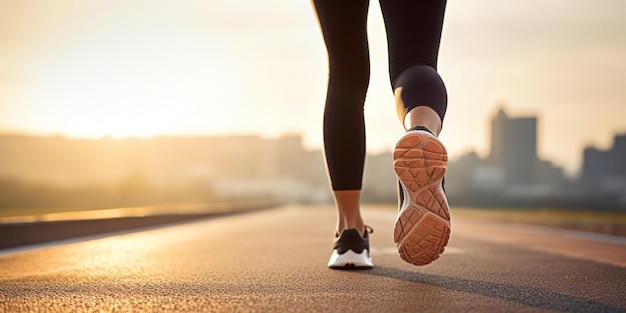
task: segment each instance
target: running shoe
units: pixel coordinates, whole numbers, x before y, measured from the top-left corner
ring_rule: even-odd
[[[347,229],[342,232],[341,235],[335,233],[335,239],[333,251],[328,264],[328,268],[340,269],[363,268],[371,268],[374,266],[369,252],[369,238],[368,234],[373,232],[372,228],[366,225],[363,237],[362,237],[357,229]]]
[[[394,169],[399,181],[399,212],[394,228],[394,241],[397,246],[400,257],[406,262],[416,265],[426,265],[437,259],[443,251],[448,242],[450,234],[450,216],[448,203],[443,188],[443,179],[445,174],[448,157],[444,146],[433,133],[425,127],[417,126],[409,130],[398,142],[394,151]]]

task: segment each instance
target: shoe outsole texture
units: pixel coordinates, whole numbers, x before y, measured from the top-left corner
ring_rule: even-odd
[[[394,151],[394,169],[400,182],[401,191],[404,196],[394,228],[394,241],[397,246],[400,257],[406,262],[416,265],[426,265],[437,259],[443,251],[448,242],[450,234],[450,216],[448,203],[443,190],[442,181],[445,174],[448,157],[446,149],[436,137],[424,130],[408,131],[398,142]]]
[[[369,255],[369,251],[365,249],[360,253],[353,252],[351,249],[342,254],[338,254],[336,250],[334,250],[328,263],[328,267],[334,269],[360,269],[373,268],[373,263],[371,258]]]

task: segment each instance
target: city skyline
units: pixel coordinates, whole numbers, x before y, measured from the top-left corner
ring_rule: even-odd
[[[98,207],[203,201],[260,196],[299,202],[330,202],[331,197],[321,150],[305,150],[301,134],[269,139],[256,135],[184,137],[74,139],[56,136],[42,137],[0,134],[0,191],[0,207],[63,206],[94,206]],[[492,119],[492,148],[489,156],[483,158],[471,152],[449,162],[446,177],[446,192],[454,205],[534,207],[541,204],[556,207],[614,209],[626,205],[626,177],[622,160],[626,151],[626,134],[613,136],[613,148],[607,150],[585,149],[585,167],[581,176],[574,178],[564,178],[562,168],[536,154],[536,119],[531,116],[517,117],[500,110]],[[397,179],[391,167],[392,153],[368,154],[364,170],[363,201],[377,203],[394,203],[397,196]],[[241,145],[251,148],[255,154],[241,153]]]
[[[35,138],[59,138],[71,140],[86,140],[90,141],[109,140],[117,141],[161,139],[176,139],[231,138],[253,138],[257,137],[263,140],[278,140],[295,136],[301,138],[302,144],[302,148],[307,151],[322,151],[323,147],[306,145],[306,137],[302,133],[292,132],[278,134],[271,136],[249,133],[217,134],[170,135],[166,134],[146,137],[144,136],[135,136],[113,137],[107,135],[97,138],[68,136],[61,134],[42,134],[4,131],[0,130],[0,136],[19,136]],[[544,158],[538,152],[538,144],[541,140],[536,142],[531,154],[536,154],[539,160],[548,160],[563,170],[565,175],[570,178],[579,177],[582,173],[584,162],[583,156],[586,150],[591,149],[602,151],[611,149],[614,137],[626,135],[626,131],[622,132],[616,132],[609,134],[603,140],[609,144],[593,144],[582,146],[576,157],[580,159],[578,166],[574,168],[568,168],[563,164],[548,157]],[[457,153],[450,156],[450,161],[457,161],[465,156],[469,153],[474,153],[485,159],[489,159],[493,154],[493,138],[486,140],[487,148],[483,151],[473,147],[469,147]],[[534,126],[532,132],[538,139],[541,135],[536,131],[538,115],[526,114],[520,115],[510,114],[511,118],[519,120],[533,120]],[[508,115],[510,112],[506,110],[506,106],[499,106],[496,114],[486,117],[485,124],[492,124],[494,116],[503,112]],[[368,157],[373,156],[390,153],[392,149],[380,149],[375,151],[367,150]],[[495,132],[488,132],[487,137],[497,136]],[[523,133],[519,135],[523,137]]]

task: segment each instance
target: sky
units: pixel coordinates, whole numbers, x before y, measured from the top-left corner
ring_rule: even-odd
[[[203,1],[145,0],[0,0],[0,132],[66,136],[79,138],[252,134],[271,137],[297,133],[302,134],[307,148],[318,149],[322,146],[321,124],[328,69],[325,49],[310,1],[284,0],[207,0]],[[626,133],[626,4],[623,0],[538,0],[516,1],[464,0],[448,2],[439,59],[439,71],[447,86],[449,105],[441,139],[448,147],[452,160],[472,150],[485,157],[489,147],[489,121],[501,106],[512,116],[538,116],[539,157],[555,162],[572,174],[580,168],[583,147],[609,148],[615,133]],[[368,25],[372,74],[365,106],[368,150],[373,153],[390,151],[404,131],[397,119],[387,72],[386,37],[378,3],[372,0]]]

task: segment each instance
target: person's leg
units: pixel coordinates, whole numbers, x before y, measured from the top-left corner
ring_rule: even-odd
[[[369,80],[369,55],[366,29],[369,0],[312,0],[327,48],[329,65],[329,77],[327,95],[324,113],[324,148],[330,182],[338,214],[337,233],[340,234],[346,229],[356,228],[363,236],[364,223],[360,213],[360,195],[365,157],[365,131],[363,107]]]
[[[399,140],[394,151],[394,169],[399,179],[399,212],[394,229],[394,238],[401,258],[407,262],[417,265],[425,265],[437,259],[448,242],[450,231],[450,221],[449,210],[442,183],[447,161],[446,149],[437,137],[441,129],[443,119],[447,108],[447,93],[442,80],[436,70],[439,45],[445,8],[445,0],[414,1],[406,0],[380,0],[388,36],[390,71],[390,76],[400,120],[409,131]]]
[[[336,231],[339,235],[344,230],[353,228],[358,230],[361,235],[363,235],[365,228],[364,222],[360,212],[360,190],[334,190],[333,193],[335,204],[337,208],[337,226]]]
[[[329,68],[329,77],[327,95],[324,113],[324,148],[329,178],[336,206],[338,219],[333,250],[328,264],[330,268],[348,268],[353,267],[372,268],[373,263],[369,254],[369,233],[371,229],[365,226],[360,213],[360,195],[365,157],[365,130],[363,108],[369,81],[369,56],[366,30],[368,5],[368,0],[312,0],[314,5],[328,52]]]
[[[437,62],[446,2],[445,0],[414,1],[410,0],[380,0],[381,7],[385,21],[385,25],[387,30],[390,78],[396,101],[396,107],[399,119],[406,129],[419,125],[425,126],[437,135],[440,133],[447,106],[447,94],[445,86],[437,71]]]
[[[406,114],[405,121],[405,128],[410,129],[417,126],[423,126],[425,127],[434,133],[438,137],[442,129],[442,120],[438,114],[431,108],[427,106],[419,106],[412,109]]]

